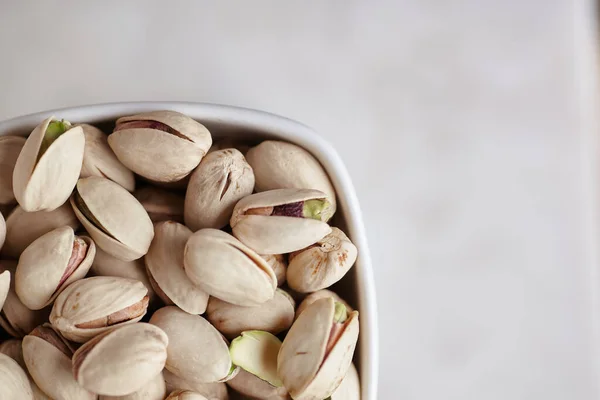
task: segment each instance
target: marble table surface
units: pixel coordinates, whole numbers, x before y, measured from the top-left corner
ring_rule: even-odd
[[[258,1],[218,1],[0,2],[0,119],[50,108],[111,101],[168,100],[217,102],[267,110],[310,124],[338,149],[354,180],[364,213],[373,257],[379,306],[381,354],[379,399],[436,399],[596,399],[599,395],[595,329],[597,272],[594,256],[590,179],[586,163],[590,137],[579,131],[578,118],[578,36],[586,28],[584,7],[569,1],[374,1]]]

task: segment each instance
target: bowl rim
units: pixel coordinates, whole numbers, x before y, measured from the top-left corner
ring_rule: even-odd
[[[349,235],[353,240],[359,250],[359,259],[355,266],[357,298],[360,312],[361,332],[359,341],[361,390],[363,400],[377,400],[377,386],[379,362],[378,321],[373,271],[362,214],[356,193],[348,172],[337,151],[312,128],[289,118],[266,112],[247,108],[209,103],[167,101],[145,101],[143,102],[116,102],[59,108],[15,117],[0,122],[0,136],[19,134],[32,129],[44,119],[55,115],[75,123],[84,122],[91,124],[129,114],[165,109],[179,111],[207,124],[226,124],[233,127],[259,131],[273,138],[289,141],[306,149],[318,159],[329,175],[338,197],[338,207],[343,210]]]

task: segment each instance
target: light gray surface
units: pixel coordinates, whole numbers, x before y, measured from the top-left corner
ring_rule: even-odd
[[[585,138],[577,131],[574,38],[578,22],[570,1],[401,1],[385,3],[346,1],[288,3],[272,2],[162,2],[0,2],[0,119],[49,108],[99,102],[130,100],[181,100],[218,102],[269,110],[310,124],[338,148],[352,175],[362,204],[371,244],[378,291],[382,353],[380,399],[590,399],[598,397],[593,350],[593,278],[584,242],[586,216],[581,210],[586,191],[581,163]]]

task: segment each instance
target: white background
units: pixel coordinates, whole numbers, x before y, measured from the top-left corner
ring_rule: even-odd
[[[593,349],[593,288],[597,286],[586,246],[585,181],[582,164],[586,144],[575,119],[577,106],[576,28],[582,24],[570,0],[434,1],[403,0],[394,2],[324,1],[283,2],[277,1],[206,2],[202,1],[0,2],[0,119],[50,108],[100,102],[136,100],[175,100],[216,102],[262,109],[297,119],[315,128],[338,149],[354,180],[365,216],[373,257],[379,305],[381,340],[380,399],[598,399]]]

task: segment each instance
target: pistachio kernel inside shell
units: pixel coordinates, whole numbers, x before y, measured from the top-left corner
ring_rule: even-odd
[[[74,240],[72,252],[68,262],[67,267],[64,272],[58,284],[59,289],[65,281],[69,278],[85,258],[88,250],[88,246],[86,242],[80,237],[76,236]]]
[[[76,327],[82,329],[91,329],[108,327],[126,321],[135,319],[142,316],[146,313],[149,301],[149,297],[147,294],[143,299],[121,310],[112,313],[106,316],[88,322],[77,324]]]
[[[55,140],[72,127],[71,122],[64,120],[58,121],[51,121],[48,126],[44,135],[38,154],[37,160],[39,160]]]
[[[346,308],[343,304],[339,302],[335,302],[335,309],[333,321],[326,349],[324,360],[326,359],[328,355],[342,335],[347,324],[348,320],[348,313]]]
[[[44,340],[52,345],[68,357],[71,358],[73,354],[71,350],[57,332],[51,328],[47,326],[37,326],[29,335],[40,338]]]
[[[114,133],[120,130],[131,129],[153,129],[163,131],[170,134],[174,135],[182,139],[186,140],[191,141],[189,138],[182,134],[178,131],[167,125],[161,122],[152,120],[137,120],[135,121],[131,121],[119,123],[115,126]]]
[[[246,215],[282,216],[301,218],[307,218],[319,220],[323,220],[322,215],[330,209],[330,204],[327,200],[319,199],[312,199],[310,200],[302,201],[273,206],[252,208],[246,211]]]

